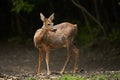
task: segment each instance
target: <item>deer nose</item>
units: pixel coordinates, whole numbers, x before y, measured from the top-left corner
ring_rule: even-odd
[[[52,32],[56,32],[58,30],[54,28],[53,27]]]

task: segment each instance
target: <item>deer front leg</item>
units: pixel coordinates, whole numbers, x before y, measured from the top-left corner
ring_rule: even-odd
[[[47,75],[50,75],[51,73],[49,66],[49,52],[50,54],[49,49],[46,49],[46,59],[47,71]]]
[[[37,74],[40,75],[41,71],[41,66],[43,59],[43,49],[41,48],[39,48],[39,54],[38,65],[38,69]]]

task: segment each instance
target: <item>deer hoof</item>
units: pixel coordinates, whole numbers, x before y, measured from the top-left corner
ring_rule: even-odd
[[[61,75],[65,73],[63,72],[62,70],[60,73]]]
[[[47,72],[47,75],[50,75],[51,73],[52,72]]]

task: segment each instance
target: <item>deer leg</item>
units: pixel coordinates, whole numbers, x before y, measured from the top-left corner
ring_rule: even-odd
[[[78,61],[79,53],[79,49],[74,46],[73,47],[73,51],[75,55],[75,61],[74,66],[73,73],[76,73],[78,69]]]
[[[41,71],[41,66],[43,59],[43,49],[42,48],[40,49],[39,47],[39,54],[38,65],[38,69],[37,74],[40,75]]]
[[[67,59],[60,73],[61,74],[63,74],[66,67],[70,60],[70,56],[72,55],[68,54],[67,55]]]
[[[49,66],[49,50],[46,50],[46,59],[47,71],[47,75],[50,75],[51,73]]]
[[[60,73],[61,74],[63,74],[66,67],[70,60],[71,54],[71,52],[70,47],[71,47],[69,43],[67,45],[67,58],[65,63]]]

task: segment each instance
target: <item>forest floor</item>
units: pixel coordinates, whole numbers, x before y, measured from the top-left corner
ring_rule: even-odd
[[[31,44],[13,44],[6,42],[2,41],[1,43],[0,41],[0,80],[6,80],[1,78],[10,78],[12,75],[14,79],[10,79],[13,80],[16,78],[20,78],[18,79],[20,80],[24,79],[29,76],[33,76],[36,75],[38,60],[38,50]],[[78,74],[83,75],[83,74],[87,75],[88,74],[100,72],[113,71],[120,71],[120,49],[119,45],[115,46],[117,45],[107,43],[107,41],[104,45],[101,41],[101,43],[88,47],[88,45],[83,47],[79,47],[80,51],[79,62],[78,69],[79,67]],[[50,68],[52,72],[59,72],[62,67],[63,66],[66,59],[66,49],[62,48],[54,51],[51,51],[50,58]],[[65,73],[70,74],[73,68],[74,58],[72,58],[71,61],[68,66]],[[46,73],[46,65],[44,60],[43,62],[42,69],[43,75],[47,74]],[[56,75],[58,74],[53,74]]]

